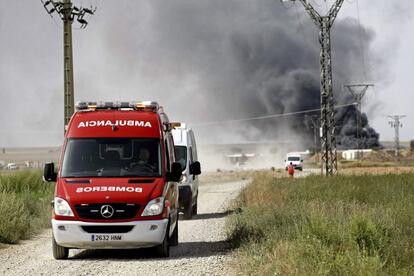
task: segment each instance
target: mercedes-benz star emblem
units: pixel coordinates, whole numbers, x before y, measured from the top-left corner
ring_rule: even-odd
[[[102,216],[102,217],[107,218],[111,218],[113,215],[114,214],[114,210],[112,206],[108,205],[103,205],[100,210],[100,212]]]

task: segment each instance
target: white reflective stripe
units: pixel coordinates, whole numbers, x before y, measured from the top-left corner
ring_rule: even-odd
[[[142,193],[143,189],[140,187],[130,187],[120,186],[122,187],[116,186],[97,186],[91,187],[87,186],[89,187],[78,187],[76,190],[77,193],[90,192],[104,192],[108,191],[113,192],[131,192]]]

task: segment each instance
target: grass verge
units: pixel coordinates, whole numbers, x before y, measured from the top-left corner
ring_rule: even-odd
[[[0,227],[0,243],[6,243],[11,244],[16,243],[22,239],[28,238],[42,229],[50,225],[50,215],[51,211],[50,202],[53,196],[54,186],[46,184],[42,180],[40,171],[20,171],[12,174],[0,174],[0,216],[1,220]]]
[[[244,275],[412,275],[414,271],[414,194],[414,175],[410,174],[370,176],[371,175],[330,177],[314,176],[298,179],[275,178],[263,173],[254,179],[253,183],[242,192],[235,205],[242,206],[242,211],[229,217],[227,221],[228,237],[235,249],[237,269]]]

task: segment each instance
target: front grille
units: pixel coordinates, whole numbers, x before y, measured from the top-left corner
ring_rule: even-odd
[[[133,228],[135,226],[114,225],[116,226],[82,226],[82,229],[88,233],[100,233],[104,234],[117,233],[126,233],[130,232]]]
[[[116,203],[99,203],[95,204],[79,204],[74,207],[79,217],[86,219],[103,220],[112,220],[127,219],[131,219],[135,217],[140,207],[138,204]],[[112,206],[113,212],[112,216],[108,216],[108,214],[102,215],[101,210],[104,205]]]

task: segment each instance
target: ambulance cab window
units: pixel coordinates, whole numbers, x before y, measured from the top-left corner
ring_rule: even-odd
[[[149,176],[161,176],[160,148],[159,139],[117,138],[89,138],[87,139],[68,139],[65,149],[61,173],[62,177],[114,177]]]

